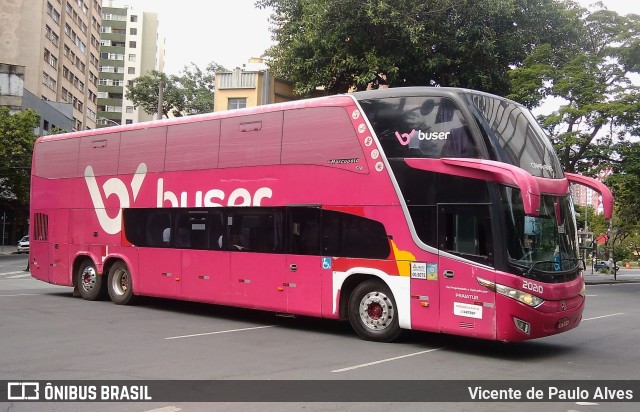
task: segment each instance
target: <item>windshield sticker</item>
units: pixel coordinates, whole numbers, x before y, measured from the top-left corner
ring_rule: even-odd
[[[438,271],[437,267],[438,267],[437,263],[427,263],[427,268],[426,266],[427,274],[427,280],[436,280],[438,279],[438,275],[437,271]]]
[[[374,149],[371,153],[371,158],[375,160],[376,159],[379,157],[379,151],[376,149]]]
[[[366,136],[364,140],[364,145],[367,147],[371,146],[373,143],[373,138],[370,136]]]
[[[427,279],[427,265],[426,263],[418,262],[411,262],[411,278],[414,279]]]
[[[417,130],[417,139],[421,141],[426,140],[447,140],[452,132],[424,132],[421,130]],[[395,134],[398,140],[402,145],[407,146],[414,137],[416,130],[412,129],[411,133],[401,133],[396,130]]]
[[[360,111],[358,110],[354,110],[352,113],[352,119],[357,120],[360,116]]]
[[[377,162],[375,166],[375,170],[379,172],[381,172],[384,168],[384,164],[381,162]]]

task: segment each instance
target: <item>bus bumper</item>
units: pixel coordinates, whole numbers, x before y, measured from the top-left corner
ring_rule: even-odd
[[[496,334],[497,340],[512,342],[539,338],[565,332],[578,326],[582,319],[585,299],[581,295],[567,300],[546,302],[538,308],[532,308],[507,297],[497,295],[497,307],[501,309],[497,311]]]

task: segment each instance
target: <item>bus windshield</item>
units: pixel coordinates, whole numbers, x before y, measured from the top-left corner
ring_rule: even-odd
[[[523,210],[521,193],[518,189],[502,186],[500,191],[506,229],[506,240],[509,263],[527,268],[527,273],[546,272],[561,272],[573,270],[579,265],[579,258],[576,225],[571,213],[573,206],[570,196],[556,196],[542,195],[540,215],[535,217],[525,215]]]
[[[495,160],[515,165],[525,170],[534,176],[559,179],[564,177],[560,163],[551,144],[533,116],[527,109],[512,101],[482,93],[467,93],[466,96],[469,108],[474,112],[477,122],[483,133],[489,140],[488,144],[494,153]]]

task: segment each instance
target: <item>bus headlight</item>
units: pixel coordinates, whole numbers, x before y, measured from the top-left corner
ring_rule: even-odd
[[[586,295],[586,285],[583,281],[583,284],[580,292],[579,293],[580,296],[584,298]]]
[[[481,278],[477,278],[477,280],[481,285],[502,295],[511,298],[529,306],[534,308],[542,304],[545,301],[541,298],[526,292],[503,285],[492,282],[486,280]]]
[[[511,298],[527,305],[534,308],[542,304],[544,300],[540,298],[529,293],[518,290],[504,285],[496,284],[496,292],[500,294]]]

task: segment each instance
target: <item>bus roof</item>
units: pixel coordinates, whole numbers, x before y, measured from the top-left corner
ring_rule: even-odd
[[[353,96],[347,94],[297,100],[288,102],[269,104],[247,108],[221,111],[195,115],[164,119],[138,123],[71,132],[70,133],[42,136],[38,138],[37,143],[47,141],[59,140],[83,136],[102,135],[100,134],[119,132],[137,130],[162,126],[167,126],[200,121],[219,119],[256,114],[272,112],[282,110],[291,110],[312,107],[335,106],[348,106],[354,104]]]

